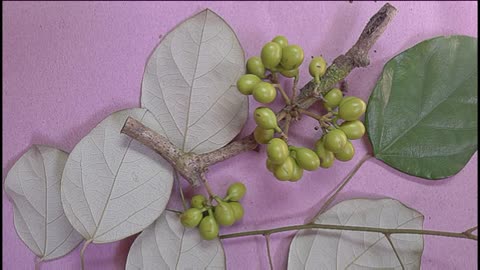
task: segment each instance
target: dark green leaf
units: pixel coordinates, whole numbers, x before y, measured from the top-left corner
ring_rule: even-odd
[[[477,99],[478,85],[477,38],[463,36],[435,37],[422,42],[396,56],[386,64],[369,100],[366,116],[366,125],[376,158],[405,173],[429,179],[440,179],[454,175],[462,169],[477,149]]]

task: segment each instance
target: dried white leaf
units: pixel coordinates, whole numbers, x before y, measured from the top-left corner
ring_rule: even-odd
[[[139,269],[146,270],[169,269],[225,269],[225,256],[222,244],[218,239],[208,241],[201,238],[197,228],[185,228],[180,222],[178,215],[169,211],[165,211],[157,221],[142,232],[135,240],[130,249],[127,260],[126,270],[134,270]]]
[[[150,112],[145,109],[129,109],[113,113],[99,124],[75,146],[67,161],[63,175],[62,188],[62,203],[66,214],[73,227],[87,239],[97,243],[114,242],[139,232],[155,221],[165,208],[171,192],[173,181],[172,168],[161,156],[137,141],[120,132],[128,116],[135,118],[159,133],[163,133],[161,127]]]
[[[289,270],[305,269],[402,269],[400,263],[386,237],[382,233],[353,231],[317,230],[312,229],[298,232],[291,243],[288,264]],[[313,222],[317,224],[328,224],[388,228],[422,229],[424,217],[417,211],[407,207],[398,201],[391,199],[354,199],[341,202],[322,214],[318,215]],[[423,250],[423,235],[403,234],[392,234],[390,237],[406,269],[420,269],[421,257]]]
[[[32,252],[44,260],[51,260],[65,255],[75,248],[84,238],[75,231],[67,219],[63,210],[60,199],[60,185],[62,173],[68,156],[65,152],[47,146],[33,145],[25,154],[21,156],[8,173],[5,182],[5,191],[12,200],[14,207],[14,225],[19,236]]]
[[[146,108],[152,112],[161,124],[169,140],[185,152],[203,153],[212,151],[225,145],[233,139],[241,130],[247,119],[248,109],[248,97],[240,94],[236,87],[236,80],[245,73],[244,52],[234,32],[224,20],[212,11],[207,9],[186,20],[166,35],[154,51],[147,63],[142,84],[142,94],[141,99],[142,107]]]

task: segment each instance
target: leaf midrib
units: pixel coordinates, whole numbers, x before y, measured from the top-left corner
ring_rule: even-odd
[[[203,24],[197,51],[196,58],[195,68],[193,73],[192,75],[192,79],[190,84],[190,88],[189,101],[187,107],[187,116],[183,141],[182,146],[182,150],[185,150],[185,145],[186,143],[189,126],[190,110],[191,107],[192,93],[194,87],[195,79],[195,75],[197,71],[199,60],[201,46],[203,39],[204,31],[206,26],[206,22],[208,15],[208,9],[205,13],[204,23]]]

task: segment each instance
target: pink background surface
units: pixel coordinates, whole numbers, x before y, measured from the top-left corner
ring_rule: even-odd
[[[140,86],[147,57],[158,43],[160,37],[181,21],[206,7],[216,12],[228,22],[236,32],[247,56],[258,55],[262,45],[278,33],[287,36],[291,43],[301,44],[307,56],[322,54],[328,62],[351,47],[370,18],[385,2],[353,2],[344,1],[335,3],[239,2],[100,3],[84,2],[53,3],[3,2],[3,173],[3,179],[16,160],[33,144],[47,144],[70,152],[77,142],[105,117],[117,110],[139,106]],[[216,192],[223,193],[230,182],[237,180],[244,181],[249,191],[243,202],[247,214],[242,222],[220,232],[225,233],[303,223],[318,211],[321,199],[342,179],[370,147],[368,139],[353,141],[358,153],[352,162],[343,163],[337,162],[332,169],[306,173],[301,181],[295,184],[275,181],[264,168],[265,154],[253,152],[243,154],[212,168],[209,178]],[[433,182],[405,175],[374,159],[367,161],[338,199],[361,197],[393,197],[425,214],[424,227],[430,229],[460,231],[477,224],[477,153],[458,175],[445,180]],[[355,70],[348,78],[351,94],[367,99],[385,62],[398,53],[422,40],[439,35],[459,34],[477,36],[477,2],[392,2],[399,12],[370,53],[371,63],[369,67]],[[437,237],[425,237],[425,249],[422,259],[422,269],[477,269],[477,242]],[[265,244],[263,236],[223,240],[229,269],[268,269]],[[13,211],[11,203],[3,195],[3,265],[5,269],[33,269],[34,256],[16,235],[13,223]],[[87,269],[123,269],[129,248],[135,235],[120,242],[89,246],[86,252]],[[276,269],[286,269],[288,249],[293,232],[272,235],[272,253]],[[314,122],[308,119],[294,125],[290,136],[294,144],[312,146],[316,136],[313,130]],[[79,248],[65,257],[42,264],[42,269],[80,269]],[[250,118],[242,133],[250,133],[254,126]],[[178,194],[174,191],[170,207],[178,207]],[[251,109],[256,107],[256,102],[250,99]],[[308,76],[303,76],[301,85],[308,80]],[[194,191],[187,187],[187,196]],[[301,74],[308,74],[305,66]]]

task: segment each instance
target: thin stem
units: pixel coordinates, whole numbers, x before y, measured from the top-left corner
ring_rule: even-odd
[[[299,113],[306,115],[320,122],[321,120],[322,122],[322,116],[318,115],[314,113],[304,109],[299,108],[297,109]]]
[[[85,268],[85,266],[84,253],[87,247],[93,240],[94,239],[90,239],[86,241],[83,246],[80,252],[81,265],[81,269],[84,270]]]
[[[296,97],[297,87],[299,76],[296,76],[294,79],[292,90],[292,93],[291,100],[295,100]]]
[[[217,196],[213,193],[211,188],[205,176],[205,174],[203,174],[201,175],[202,181],[207,191],[207,194],[208,192],[210,198],[208,199],[211,201],[213,197]]]
[[[468,239],[477,241],[477,236],[473,235],[467,235],[462,232],[456,232],[440,231],[430,230],[408,229],[398,229],[380,228],[372,227],[356,226],[352,226],[329,224],[314,224],[310,223],[308,224],[287,226],[264,230],[258,230],[241,232],[237,233],[227,234],[219,236],[220,239],[232,238],[249,236],[256,235],[261,235],[272,234],[289,231],[295,231],[307,229],[315,229],[338,230],[354,231],[373,232],[385,234],[404,234],[427,235],[440,236],[447,237]]]
[[[366,161],[373,156],[367,152],[362,158],[352,169],[349,173],[344,179],[335,191],[328,199],[323,205],[320,210],[319,213],[323,213],[333,201],[338,194],[347,184],[364,163]]]
[[[473,235],[472,233],[479,228],[477,227],[479,226],[475,226],[465,231],[464,233],[468,235]]]
[[[290,99],[280,84],[274,84],[274,88],[275,87],[278,89],[282,96],[284,100],[287,105],[291,105],[291,101]]]
[[[179,179],[177,170],[174,170],[174,179],[178,187],[181,199],[182,200],[182,204],[184,211],[187,210],[187,206],[183,192],[183,190],[180,182]]]
[[[385,236],[390,244],[400,264],[402,268],[402,270],[405,270],[405,267],[392,241],[389,234],[385,234]]]
[[[291,122],[292,118],[290,114],[287,114],[284,126],[283,131],[286,136],[288,136],[289,129]]]
[[[269,262],[270,268],[271,270],[275,269],[273,267],[273,263],[270,250],[270,241],[269,236],[270,238],[269,234],[265,234],[264,236],[266,241],[267,254]]]
[[[40,270],[40,265],[43,261],[43,258],[41,258],[35,257],[34,265],[34,269],[36,270]]]
[[[286,112],[282,110],[281,112],[280,110],[279,114],[278,112],[276,116],[277,118],[277,122],[279,122],[285,118],[287,114]]]

